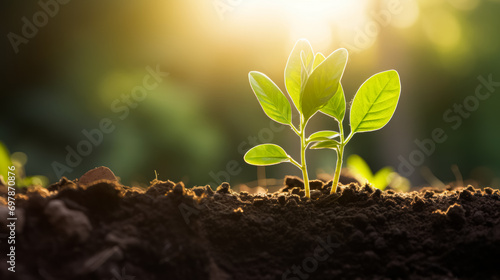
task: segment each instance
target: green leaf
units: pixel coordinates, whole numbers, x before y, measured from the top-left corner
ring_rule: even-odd
[[[288,59],[287,64],[285,70],[285,83],[287,91],[291,98],[296,108],[300,111],[300,104],[301,90],[305,84],[307,79],[307,75],[303,75],[302,67],[307,65],[314,60],[314,54],[311,46],[309,42],[305,39],[300,39],[295,45]],[[301,55],[302,51],[305,54]],[[302,61],[304,57],[304,64]]]
[[[271,165],[278,164],[284,162],[290,162],[290,158],[286,153],[280,146],[272,144],[263,144],[254,147],[247,152],[244,156],[244,160],[249,164],[260,166]]]
[[[388,70],[374,75],[364,82],[355,95],[351,109],[350,116],[351,129],[353,133],[360,132],[372,131],[380,129],[386,125],[390,121],[398,103],[400,92],[400,79],[396,70]]]
[[[313,60],[309,59],[306,55],[304,51],[301,51],[301,60],[303,68],[302,69],[303,72],[301,78],[302,80],[307,80],[308,76],[309,76],[313,69]],[[303,86],[306,84],[304,83],[301,85]],[[304,74],[306,74],[305,77],[305,79],[304,78]]]
[[[5,146],[1,141],[0,144],[0,168],[2,168],[2,170],[0,170],[0,176],[1,174],[6,182],[7,182],[8,178],[8,167],[11,166],[12,166],[12,164],[9,152]]]
[[[316,142],[312,147],[311,145],[311,149],[337,149],[340,144],[338,141],[334,140],[328,140],[324,141],[322,141]]]
[[[347,60],[347,50],[342,48],[335,51],[331,54],[313,70],[308,79],[300,98],[300,108],[306,122],[313,115],[320,109],[325,106],[338,90],[340,80],[343,74]]]
[[[322,109],[321,107],[321,112],[336,119],[339,123],[343,121],[345,115],[346,105],[345,97],[342,85],[340,83],[337,91],[334,95]]]
[[[358,176],[369,182],[376,188],[383,190],[386,188],[389,182],[389,176],[393,173],[393,169],[390,167],[385,167],[381,169],[374,175],[368,165],[360,156],[356,155],[351,155],[347,160],[347,167]]]
[[[290,103],[278,87],[272,81],[272,80],[262,73],[254,71],[250,71],[249,76],[250,84],[264,111],[269,117],[279,123],[286,124],[292,124],[291,120],[292,116]]]
[[[309,63],[305,57],[304,52],[301,52],[301,80],[304,81],[306,81],[301,84],[300,93],[302,93],[306,84],[307,79],[308,79],[310,74],[312,71],[312,61],[309,61]],[[301,100],[299,98],[299,109]]]
[[[390,177],[394,170],[390,167],[384,167],[377,172],[373,178],[371,182],[375,188],[377,188],[381,190],[384,190],[388,185],[390,181]]]
[[[373,175],[372,171],[368,165],[365,160],[364,160],[358,155],[352,154],[354,155],[349,156],[346,163],[347,163],[347,167],[352,171],[363,178],[367,181],[372,181]]]
[[[325,60],[325,56],[321,53],[318,52],[315,56],[314,59],[313,65],[313,69],[317,67],[319,64]]]
[[[335,131],[331,131],[325,130],[327,131],[321,131],[314,133],[306,140],[307,142],[322,141],[330,140],[334,138],[338,137],[341,135],[337,132]]]

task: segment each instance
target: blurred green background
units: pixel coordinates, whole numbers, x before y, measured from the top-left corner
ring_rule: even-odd
[[[349,0],[326,1],[314,0],[237,0],[79,1],[59,0],[23,1],[5,0],[1,2],[2,60],[0,139],[11,152],[22,152],[27,155],[26,174],[46,175],[51,183],[59,179],[53,162],[66,165],[67,146],[74,148],[87,137],[81,131],[98,129],[101,119],[109,118],[114,126],[80,163],[61,173],[70,179],[79,178],[86,170],[103,165],[110,167],[125,184],[146,184],[158,174],[159,179],[183,180],[189,186],[229,181],[234,185],[256,180],[258,171],[268,178],[282,178],[288,174],[300,174],[293,165],[279,165],[260,170],[243,162],[242,153],[253,144],[269,141],[282,145],[294,156],[298,155],[298,139],[288,128],[272,125],[260,107],[248,84],[247,73],[252,70],[264,72],[284,90],[283,73],[287,58],[297,38],[307,38],[315,50],[327,54],[340,47],[348,48],[350,55],[343,82],[347,100],[351,100],[360,84],[374,73],[394,68],[401,74],[402,91],[399,105],[391,122],[379,132],[356,135],[347,149],[347,155],[355,153],[363,157],[374,171],[388,165],[397,170],[403,159],[416,162],[415,171],[405,174],[415,186],[429,183],[434,176],[444,182],[455,181],[458,173],[450,167],[456,165],[461,176],[482,186],[500,187],[500,124],[499,120],[500,88],[494,86],[490,96],[484,100],[474,99],[480,76],[500,82],[500,0],[381,0],[377,1]],[[168,73],[159,86],[149,92],[125,118],[112,109],[113,102],[131,94],[133,88],[142,84],[148,66]],[[335,160],[334,151],[310,151],[308,155],[310,177],[333,173]],[[415,140],[430,138],[434,128],[442,128],[448,137],[445,142],[436,144],[435,151],[419,159]],[[337,128],[331,119],[317,115],[308,130]],[[460,115],[453,104],[464,104],[472,111]],[[450,109],[453,121],[442,116]],[[36,32],[26,27],[27,21],[34,25]]]

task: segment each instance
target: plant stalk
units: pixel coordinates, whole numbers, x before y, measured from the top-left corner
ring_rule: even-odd
[[[343,154],[344,144],[342,143],[337,151],[337,160],[336,169],[332,184],[331,190],[331,194],[336,193],[337,188],[340,176],[341,169],[343,160]]]
[[[305,134],[305,125],[304,118],[301,114],[300,127],[301,151],[301,168],[303,175],[304,186],[305,192],[305,196],[310,199],[310,190],[309,181],[306,164],[306,159],[305,154],[307,146]]]
[[[331,189],[331,194],[336,193],[337,188],[340,176],[343,160],[343,156],[344,148],[347,143],[350,139],[350,137],[348,137],[347,141],[344,141],[344,132],[343,128],[342,121],[339,121],[339,125],[340,141],[341,142],[340,146],[336,150],[337,156],[337,160],[336,167]]]

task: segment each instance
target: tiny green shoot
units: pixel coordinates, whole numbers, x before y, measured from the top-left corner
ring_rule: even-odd
[[[26,176],[24,166],[27,161],[27,157],[24,153],[20,152],[15,153],[11,154],[6,147],[1,141],[0,144],[0,166],[5,167],[5,170],[0,170],[0,177],[7,181],[8,175],[8,170],[6,167],[15,166],[16,174],[15,178],[15,182],[17,187],[26,187],[36,185],[44,187],[48,185],[48,178],[44,176],[40,175],[32,176]]]
[[[394,190],[399,191],[406,192],[410,189],[411,185],[410,181],[393,170],[393,168],[389,166],[384,167],[378,170],[374,175],[365,160],[358,155],[354,154],[347,157],[347,169],[353,172],[354,177],[360,182],[363,183],[368,182],[377,189],[384,190],[389,186]]]
[[[8,167],[12,165],[12,160],[11,162],[10,154],[8,150],[5,145],[1,142],[0,143],[0,165],[2,169],[0,171],[0,176],[2,176],[4,180],[7,180],[8,176]]]
[[[285,85],[288,93],[295,107],[299,113],[299,124],[298,128],[292,123],[292,110],[288,99],[274,82],[264,74],[256,71],[250,71],[249,76],[250,85],[266,115],[276,122],[289,126],[300,137],[300,163],[288,155],[282,147],[272,144],[263,144],[252,148],[244,156],[245,161],[250,164],[260,166],[265,166],[288,162],[298,167],[302,171],[306,198],[310,196],[310,192],[306,161],[306,150],[310,144],[312,149],[334,149],[337,153],[337,166],[332,187],[332,193],[336,192],[341,167],[344,148],[355,133],[377,130],[385,126],[394,113],[399,97],[400,91],[399,76],[396,71],[392,70],[376,74],[367,80],[358,91],[352,105],[350,118],[351,126],[351,134],[345,139],[342,125],[346,108],[345,96],[340,82],[347,62],[348,55],[347,50],[342,48],[335,51],[326,57],[320,53],[315,54],[309,42],[302,38],[295,45],[289,57],[285,70]],[[327,130],[316,132],[307,137],[305,133],[307,122],[319,111],[335,119],[339,125],[339,132]]]
[[[374,175],[365,160],[358,155],[353,154],[348,157],[346,161],[348,169],[355,173],[355,177],[362,183],[369,182],[377,189],[384,190],[389,184],[394,174],[393,168],[389,166],[384,167],[378,171]]]

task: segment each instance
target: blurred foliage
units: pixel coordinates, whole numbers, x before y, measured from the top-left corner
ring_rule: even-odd
[[[408,179],[405,178],[393,170],[393,168],[389,166],[384,167],[379,170],[374,174],[368,165],[365,160],[358,155],[354,154],[348,157],[346,162],[346,166],[351,172],[359,182],[366,183],[370,183],[372,186],[381,190],[385,190],[389,186],[393,189],[400,191],[407,191],[411,188],[411,184]]]
[[[25,166],[28,160],[26,154],[19,152],[14,153],[11,155],[5,146],[1,141],[0,144],[0,165],[2,168],[2,172],[0,172],[0,176],[6,181],[8,177],[8,171],[9,171],[7,167],[11,166],[15,166],[15,171],[12,172],[15,173],[15,178],[16,186],[19,187],[38,186],[45,187],[49,184],[47,176],[41,176],[43,175],[29,176],[26,175],[24,166]]]
[[[0,169],[0,174],[5,180],[8,176],[8,171],[9,171],[7,167],[12,166],[12,161],[11,163],[10,155],[7,149],[4,144],[0,142],[0,166],[2,169],[1,171]]]
[[[496,121],[500,98],[495,92],[462,122],[456,131],[443,118],[443,113],[474,93],[479,84],[478,77],[492,75],[494,81],[500,81],[500,37],[496,36],[500,20],[500,2],[496,0],[379,0],[375,1],[357,0],[324,1],[320,0],[272,0],[224,1],[226,9],[216,9],[211,1],[166,1],[160,0],[128,1],[72,1],[59,7],[59,11],[25,44],[21,44],[17,55],[7,38],[1,46],[2,82],[0,120],[0,138],[12,150],[24,152],[31,159],[25,166],[27,174],[44,174],[52,182],[58,179],[50,164],[55,161],[65,162],[66,146],[75,147],[84,137],[81,131],[97,128],[101,119],[110,118],[116,127],[82,162],[64,175],[73,180],[94,167],[107,164],[126,184],[145,183],[154,178],[153,170],[157,170],[159,179],[185,180],[188,186],[215,181],[212,175],[227,169],[228,162],[237,161],[241,171],[229,179],[233,185],[257,179],[257,168],[244,165],[239,147],[252,146],[250,142],[277,141],[292,153],[299,150],[293,135],[284,130],[264,139],[267,121],[250,92],[246,74],[252,70],[264,72],[284,89],[282,70],[290,50],[297,39],[306,37],[321,52],[342,47],[349,49],[349,64],[343,78],[346,100],[351,100],[359,85],[373,73],[395,68],[401,75],[402,90],[400,103],[393,119],[381,132],[354,139],[348,149],[363,155],[373,169],[391,166],[397,170],[399,156],[406,157],[417,148],[415,140],[429,138],[433,128],[442,127],[448,136],[409,178],[414,186],[428,183],[419,170],[427,166],[446,183],[455,179],[450,165],[458,165],[465,179],[473,179],[481,186],[500,187],[500,123]],[[163,82],[122,121],[110,108],[112,101],[141,84],[148,65],[169,73]],[[1,34],[22,34],[23,16],[30,20],[41,8],[37,1],[5,0],[1,4]],[[307,155],[311,174],[320,169],[333,174],[335,153],[312,151]],[[266,168],[266,177],[281,178],[287,174],[297,174],[292,166]],[[335,126],[334,122],[320,116],[309,124],[310,132],[319,127]]]
[[[348,157],[346,162],[347,164],[347,168],[356,176],[358,181],[364,183],[370,183],[376,188],[383,190],[389,185],[390,179],[390,175],[394,172],[392,167],[385,167],[381,169],[374,174],[368,165],[360,156],[353,154]]]

